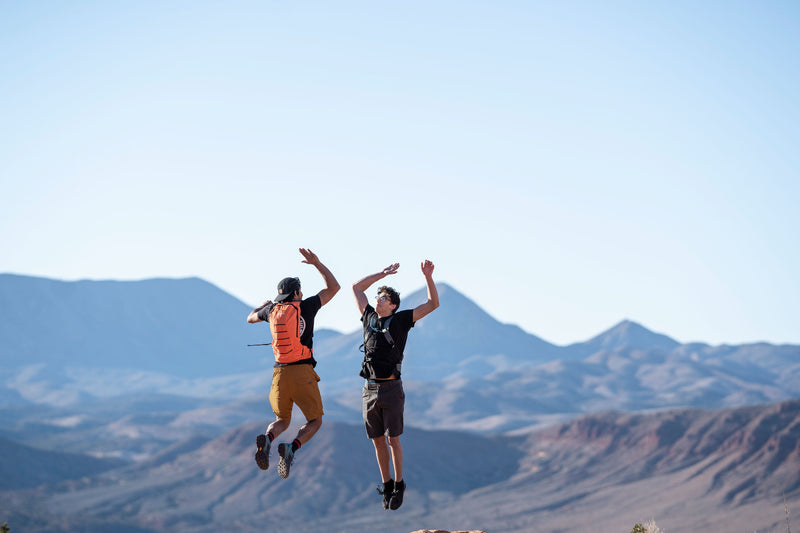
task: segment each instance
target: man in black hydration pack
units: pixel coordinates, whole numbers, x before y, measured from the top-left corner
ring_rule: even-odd
[[[434,264],[426,259],[421,265],[427,288],[427,301],[412,310],[396,311],[400,303],[399,293],[389,286],[379,286],[374,309],[369,303],[364,291],[382,278],[396,273],[399,268],[398,262],[379,272],[365,277],[351,286],[361,315],[364,333],[364,359],[360,375],[366,379],[362,394],[362,410],[366,431],[374,446],[383,484],[379,491],[383,496],[383,508],[395,510],[402,506],[405,484],[403,477],[403,454],[400,437],[403,431],[403,415],[405,398],[401,378],[401,364],[408,333],[415,323],[439,306],[438,292],[432,278]],[[392,480],[390,469],[390,455],[395,476]]]

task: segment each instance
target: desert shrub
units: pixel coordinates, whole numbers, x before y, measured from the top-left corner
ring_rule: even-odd
[[[647,533],[663,533],[661,529],[657,526],[654,520],[655,519],[652,519],[644,523],[644,528]]]
[[[663,533],[661,529],[658,527],[653,519],[651,519],[643,524],[639,523],[635,524],[631,532],[632,533]]]

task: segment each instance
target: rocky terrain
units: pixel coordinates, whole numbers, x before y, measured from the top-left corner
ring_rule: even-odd
[[[70,480],[44,482],[34,489],[5,490],[2,495],[1,515],[24,531],[67,531],[79,525],[85,531],[115,531],[124,526],[131,531],[261,531],[267,523],[278,529],[317,531],[413,531],[421,525],[452,530],[628,532],[634,523],[654,517],[663,531],[777,531],[784,526],[784,496],[791,510],[800,507],[800,399],[773,405],[720,410],[681,409],[645,414],[611,412],[589,415],[524,435],[491,437],[459,432],[409,429],[404,436],[408,490],[404,506],[396,512],[384,511],[375,489],[378,480],[373,451],[361,427],[331,422],[299,453],[289,480],[281,480],[273,468],[263,473],[252,460],[254,438],[262,426],[250,423],[208,441],[189,439],[143,461]]]

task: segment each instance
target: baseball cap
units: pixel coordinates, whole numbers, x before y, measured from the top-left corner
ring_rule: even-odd
[[[278,285],[278,294],[275,298],[275,302],[281,302],[292,297],[293,293],[301,288],[299,277],[288,277],[281,280]]]

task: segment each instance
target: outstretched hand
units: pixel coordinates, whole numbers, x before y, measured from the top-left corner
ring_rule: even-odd
[[[389,275],[396,274],[399,268],[399,263],[395,263],[383,269],[382,273],[384,276]]]
[[[425,260],[425,261],[421,263],[421,268],[422,272],[426,277],[431,276],[434,270],[434,265],[431,261],[427,260]]]
[[[303,255],[304,259],[302,263],[314,265],[318,265],[320,263],[319,259],[316,254],[315,254],[309,249],[300,248],[299,251]]]

